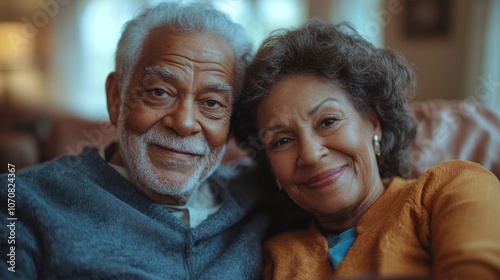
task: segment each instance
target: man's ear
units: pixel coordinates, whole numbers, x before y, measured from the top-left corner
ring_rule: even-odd
[[[111,123],[116,126],[119,115],[120,103],[121,96],[120,95],[120,88],[118,80],[117,73],[112,71],[108,76],[106,82],[106,87],[107,105],[108,113]]]

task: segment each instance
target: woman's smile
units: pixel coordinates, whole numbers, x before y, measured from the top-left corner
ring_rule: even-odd
[[[338,167],[327,170],[310,177],[309,179],[299,184],[300,187],[304,187],[310,189],[321,189],[332,185],[336,183],[340,177],[344,174],[344,172],[349,165],[344,165],[339,167]]]

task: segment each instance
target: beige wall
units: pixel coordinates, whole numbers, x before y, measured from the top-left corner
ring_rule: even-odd
[[[474,95],[477,88],[481,86],[481,78],[487,79],[481,76],[481,57],[484,28],[480,23],[487,11],[487,2],[493,0],[449,0],[450,8],[450,28],[448,34],[439,37],[417,38],[408,37],[404,32],[404,19],[408,10],[404,3],[427,0],[366,0],[375,2],[380,1],[385,2],[380,12],[369,6],[365,12],[367,18],[362,28],[375,21],[381,24],[381,37],[385,37],[385,46],[401,51],[414,66],[418,76],[418,87],[416,99],[422,100],[439,98],[446,99],[459,99]],[[35,44],[38,69],[44,74],[42,81],[51,81],[49,65],[50,55],[59,55],[55,48],[52,36],[56,37],[54,33],[57,28],[52,28],[56,20],[62,27],[62,21],[67,13],[61,13],[55,19],[51,18],[47,27],[39,28]],[[41,11],[38,0],[0,1],[0,21],[19,20],[26,15],[29,19],[37,12]],[[332,10],[343,4],[348,4],[356,11],[351,13],[344,13],[346,17],[359,15],[358,7],[352,1],[358,4],[359,0],[301,0],[308,4],[308,16],[326,19],[332,19]],[[80,1],[70,1],[69,5],[61,5],[61,9],[75,7]],[[398,11],[398,4],[403,5],[403,11],[391,15],[391,7]],[[49,92],[57,92],[56,88],[45,91],[47,100],[51,98]],[[58,75],[54,76],[59,79]]]
[[[470,1],[452,0],[448,2],[450,6],[449,15],[449,33],[441,36],[417,37],[411,37],[404,33],[404,20],[407,15],[407,6],[405,6],[403,12],[394,16],[391,22],[387,25],[385,41],[386,46],[401,51],[414,66],[418,76],[418,87],[415,99],[422,100],[441,98],[444,99],[457,99],[467,97],[467,63],[469,62],[468,55],[468,33],[470,22],[470,18],[468,15]]]

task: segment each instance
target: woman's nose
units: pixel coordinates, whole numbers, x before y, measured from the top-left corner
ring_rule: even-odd
[[[297,162],[297,166],[308,166],[318,164],[321,160],[322,157],[328,155],[328,148],[324,146],[323,142],[321,138],[316,136],[308,136],[303,139],[299,140],[300,144],[299,145],[299,156]]]

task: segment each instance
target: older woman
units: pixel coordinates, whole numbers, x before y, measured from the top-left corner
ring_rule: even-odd
[[[236,119],[236,135],[242,141],[257,136],[263,146],[264,156],[278,184],[296,204],[313,214],[314,218],[307,229],[284,233],[273,238],[265,244],[266,258],[264,278],[288,279],[292,278],[315,279],[333,276],[362,275],[432,277],[436,279],[500,279],[500,183],[492,173],[475,163],[456,160],[443,163],[432,168],[416,179],[405,179],[408,165],[408,150],[416,130],[407,106],[415,88],[413,74],[405,59],[394,51],[375,48],[346,24],[334,25],[313,21],[298,29],[274,34],[263,43],[248,70],[241,103],[241,113]]]

